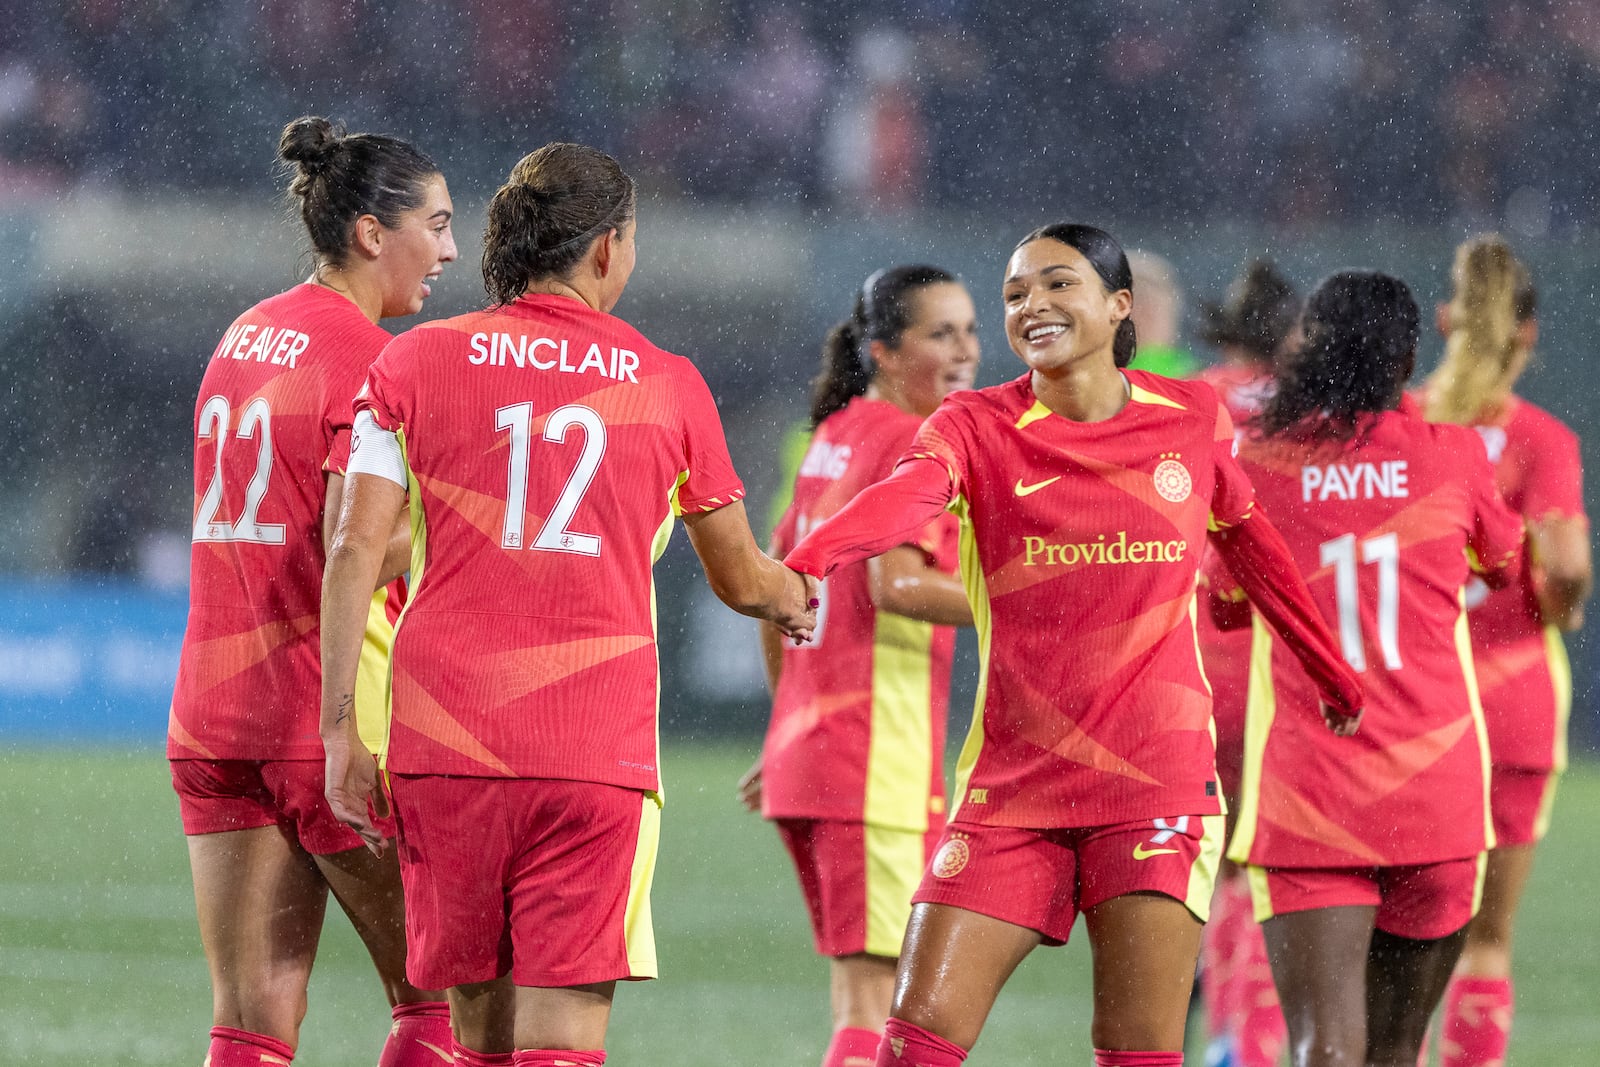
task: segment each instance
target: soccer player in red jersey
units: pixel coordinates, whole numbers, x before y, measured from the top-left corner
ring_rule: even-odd
[[[1228,856],[1247,869],[1298,1067],[1341,1064],[1412,1065],[1463,941],[1481,881],[1484,850],[1493,842],[1487,803],[1487,745],[1472,667],[1462,591],[1474,564],[1491,585],[1505,584],[1522,564],[1522,525],[1500,498],[1481,440],[1466,428],[1427,423],[1401,398],[1415,359],[1419,312],[1404,282],[1376,272],[1342,272],[1318,285],[1303,315],[1304,341],[1284,362],[1256,435],[1243,442],[1240,459],[1264,509],[1275,518],[1368,696],[1361,732],[1351,739],[1335,739],[1301,721],[1316,707],[1317,690],[1258,621],[1255,626],[1242,801]]]
[[[378,851],[387,844],[366,810],[376,784],[373,762],[362,756],[349,713],[367,591],[380,573],[389,532],[409,495],[412,530],[411,598],[396,630],[392,663],[391,724],[383,760],[392,793],[408,907],[408,973],[415,982],[448,987],[459,1064],[599,1065],[616,981],[654,977],[656,966],[648,897],[659,827],[658,680],[652,570],[679,515],[715,592],[734,609],[773,621],[790,637],[809,638],[816,585],[759,552],[709,388],[689,360],[660,350],[612,312],[635,264],[635,186],[613,158],[586,146],[551,143],[523,158],[490,202],[483,263],[490,309],[421,326],[390,343],[374,365],[357,406],[351,473],[323,587],[323,729],[330,803]]]
[[[1009,260],[1002,289],[1008,340],[1029,371],[1006,385],[951,394],[922,427],[890,478],[870,487],[799,543],[785,562],[815,577],[893,547],[948,507],[961,519],[961,571],[978,630],[982,665],[973,727],[961,754],[953,816],[918,890],[877,1063],[883,1067],[949,1067],[964,1060],[1007,976],[1037,944],[1064,944],[1077,913],[1083,913],[1094,956],[1094,1042],[1099,1066],[1180,1064],[1186,1010],[1221,841],[1221,800],[1215,778],[1209,694],[1197,653],[1193,620],[1201,544],[1210,537],[1319,678],[1329,727],[1349,733],[1359,721],[1361,695],[1274,529],[1254,508],[1251,487],[1233,458],[1233,425],[1210,387],[1125,369],[1135,349],[1127,258],[1112,236],[1094,227],[1061,223],[1027,235]]]
[[[1498,235],[1465,241],[1456,251],[1451,302],[1439,308],[1439,326],[1447,339],[1444,359],[1427,384],[1421,401],[1427,419],[1473,426],[1487,446],[1499,490],[1526,523],[1534,567],[1501,591],[1470,591],[1468,625],[1492,762],[1490,798],[1497,844],[1488,854],[1481,908],[1467,928],[1467,939],[1446,996],[1441,1043],[1442,1067],[1487,1067],[1504,1061],[1513,1015],[1511,952],[1514,918],[1540,840],[1546,832],[1557,781],[1566,764],[1566,727],[1571,704],[1570,670],[1560,633],[1578,629],[1592,581],[1588,523],[1584,510],[1578,439],[1561,421],[1512,392],[1537,340],[1536,294],[1526,268]]]
[[[346,135],[324,118],[305,117],[285,127],[278,153],[295,171],[290,188],[310,237],[316,263],[309,281],[252,307],[230,326],[205,369],[195,415],[195,505],[189,617],[171,711],[167,750],[188,840],[200,928],[211,970],[215,1023],[207,1062],[213,1067],[292,1060],[330,888],[366,943],[393,1009],[394,1025],[380,1063],[387,1067],[434,1063],[451,1038],[442,993],[415,989],[405,979],[404,915],[398,864],[369,854],[360,838],[337,820],[323,799],[323,755],[318,736],[320,582],[350,449],[351,401],[389,335],[377,320],[417,313],[446,262],[456,259],[449,192],[436,164],[405,141],[369,134]],[[385,595],[372,590],[406,570],[405,527],[399,527],[395,551],[363,595],[362,627],[372,620],[368,655],[382,669]]]
[[[1275,1067],[1287,1035],[1259,925],[1253,917],[1248,887],[1238,867],[1224,859],[1202,939],[1202,984],[1209,1037],[1208,1062],[1219,1067]],[[1274,363],[1291,343],[1301,301],[1291,284],[1267,260],[1255,260],[1233,282],[1222,304],[1203,304],[1204,339],[1218,349],[1223,361],[1201,372],[1198,377],[1212,386],[1238,428],[1255,419],[1272,390]],[[1250,641],[1248,629],[1221,630],[1205,610],[1197,618],[1201,656],[1212,691],[1218,775],[1230,813],[1237,812],[1243,748]]]
[[[769,625],[761,631],[775,699],[762,757],[740,783],[744,802],[774,820],[796,866],[819,954],[830,957],[833,1034],[822,1067],[858,1067],[872,1062],[892,997],[896,963],[910,912],[912,894],[945,822],[945,792],[942,768],[955,625],[971,625],[971,613],[957,571],[956,519],[944,514],[907,540],[872,559],[841,568],[824,584],[813,643],[795,646]],[[776,528],[772,552],[779,556],[866,486],[888,476],[924,418],[951,392],[972,387],[980,357],[973,300],[956,275],[932,266],[901,266],[875,272],[858,292],[852,314],[829,333],[814,388],[811,443],[796,476],[793,500]]]

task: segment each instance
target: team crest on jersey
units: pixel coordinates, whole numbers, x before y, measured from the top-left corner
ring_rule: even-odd
[[[950,878],[961,872],[969,862],[970,850],[965,840],[960,837],[954,837],[944,843],[936,854],[931,869],[936,878]]]
[[[1162,459],[1153,472],[1153,483],[1158,494],[1164,499],[1173,503],[1181,503],[1191,495],[1193,487],[1192,478],[1185,466],[1175,458],[1177,454],[1173,453]]]

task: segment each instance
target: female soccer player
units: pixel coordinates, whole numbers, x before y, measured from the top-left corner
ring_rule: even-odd
[[[1202,980],[1209,1036],[1208,1061],[1233,1067],[1275,1067],[1286,1035],[1259,926],[1252,915],[1248,886],[1236,866],[1224,860],[1202,939]],[[1198,375],[1216,390],[1237,428],[1255,419],[1272,390],[1274,363],[1290,344],[1301,302],[1293,287],[1267,260],[1256,260],[1233,282],[1223,304],[1203,304],[1203,338],[1218,349],[1223,361]],[[1243,748],[1250,641],[1248,629],[1220,630],[1207,610],[1197,614],[1199,644],[1211,691],[1217,743],[1217,772],[1230,813],[1237,813]]]
[[[762,631],[775,701],[762,758],[740,784],[743,798],[775,822],[795,865],[809,910],[817,951],[830,958],[833,1035],[822,1067],[871,1062],[890,1006],[896,965],[915,887],[944,825],[945,797],[942,765],[955,625],[971,625],[971,612],[957,575],[956,520],[945,514],[881,556],[837,570],[825,585],[814,642],[796,647],[770,626]],[[953,391],[972,388],[980,356],[972,297],[954,274],[931,266],[900,266],[874,273],[858,292],[852,314],[827,335],[811,408],[814,434],[795,481],[794,499],[775,530],[773,552],[779,556],[866,486],[889,475],[921,423]]]
[[[1337,630],[1344,656],[1360,676],[1369,701],[1359,736],[1337,741],[1301,722],[1318,698],[1307,678],[1256,624],[1242,806],[1228,854],[1247,869],[1288,1028],[1295,1067],[1342,1064],[1415,1065],[1430,1012],[1438,1004],[1476,903],[1484,850],[1490,842],[1484,729],[1475,687],[1462,598],[1472,553],[1487,582],[1504,585],[1521,564],[1521,523],[1499,498],[1482,444],[1469,429],[1428,423],[1400,401],[1415,359],[1419,312],[1404,282],[1380,273],[1342,272],[1318,285],[1303,315],[1304,342],[1286,361],[1261,419],[1262,437],[1246,439],[1240,454],[1261,505],[1282,529],[1324,615]]]
[[[1347,733],[1358,723],[1360,695],[1276,532],[1253,508],[1250,486],[1232,457],[1233,426],[1210,387],[1124,369],[1134,353],[1127,257],[1108,233],[1089,226],[1060,223],[1028,234],[1011,255],[1002,287],[1007,336],[1029,372],[1006,385],[953,394],[927,419],[895,471],[801,541],[785,562],[814,576],[894,547],[949,505],[961,520],[962,574],[977,625],[983,662],[974,726],[960,758],[955,812],[916,895],[878,1065],[948,1067],[964,1060],[1006,978],[1036,944],[1062,944],[1082,911],[1094,954],[1095,1008],[1092,1030],[1098,1065],[1178,1065],[1196,955],[1222,841],[1208,693],[1198,659],[1192,622],[1200,547],[1209,534],[1320,679],[1330,726]]]
[[[1577,437],[1558,419],[1514,394],[1514,384],[1529,360],[1537,337],[1536,294],[1527,271],[1500,237],[1486,235],[1463,243],[1455,255],[1452,302],[1439,308],[1439,325],[1447,340],[1444,360],[1426,384],[1423,412],[1432,420],[1473,426],[1487,446],[1501,493],[1527,524],[1533,570],[1471,606],[1467,618],[1492,761],[1491,804],[1497,845],[1488,854],[1481,908],[1468,927],[1466,942],[1446,997],[1441,1046],[1443,1067],[1484,1067],[1504,1061],[1513,1012],[1511,946],[1514,917],[1532,865],[1536,844],[1546,831],[1557,779],[1565,764],[1567,719],[1571,701],[1570,672],[1560,632],[1578,629],[1593,579]]]
[[[324,584],[322,735],[328,758],[328,797],[336,812],[379,850],[385,845],[367,813],[375,766],[361,755],[350,712],[366,592],[381,571],[387,538],[409,492],[412,528],[412,597],[396,630],[386,766],[392,791],[408,905],[408,972],[414,981],[448,988],[460,1064],[599,1065],[616,980],[656,974],[648,897],[658,829],[657,665],[651,567],[680,515],[714,590],[730,607],[775,622],[787,635],[809,639],[815,587],[756,548],[710,390],[690,361],[657,348],[612,312],[635,264],[635,185],[610,156],[586,146],[551,143],[521,159],[489,205],[483,264],[490,309],[418,327],[383,350],[358,401],[352,467]]]
[[[206,368],[197,401],[191,607],[172,707],[167,750],[188,841],[200,927],[213,979],[214,1023],[207,1063],[219,1067],[292,1059],[330,888],[367,944],[393,1009],[394,1026],[380,1062],[387,1067],[437,1062],[429,1046],[449,1048],[449,1021],[440,993],[417,990],[406,982],[404,919],[398,864],[369,854],[323,801],[323,754],[317,735],[319,586],[350,450],[351,402],[388,335],[376,321],[419,311],[445,264],[456,259],[450,196],[436,164],[405,141],[371,134],[347,135],[324,118],[305,117],[285,127],[278,153],[295,171],[289,189],[311,238],[316,263],[308,281],[249,309],[229,328]],[[397,550],[363,591],[360,627],[387,625],[375,587],[405,571],[404,527],[397,530]]]

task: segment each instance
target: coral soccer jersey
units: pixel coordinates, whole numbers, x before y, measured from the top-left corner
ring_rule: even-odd
[[[1088,826],[1221,810],[1213,770],[1210,699],[1196,652],[1194,618],[1198,555],[1209,528],[1243,522],[1251,511],[1251,486],[1232,458],[1232,424],[1208,386],[1126,371],[1129,402],[1113,418],[1086,424],[1057,416],[1035,398],[1027,375],[1002,386],[951,395],[925,423],[889,485],[916,466],[927,466],[943,490],[938,495],[961,519],[961,568],[978,631],[982,664],[973,728],[961,755],[956,793],[960,820],[1034,828]],[[867,517],[842,515],[799,545],[786,562],[808,573],[825,574],[827,560],[857,558]]]
[[[1324,616],[1336,632],[1346,660],[1360,673],[1368,704],[1358,734],[1340,739],[1321,726],[1316,695],[1300,669],[1256,619],[1244,777],[1244,802],[1229,856],[1263,867],[1370,867],[1428,863],[1471,857],[1492,843],[1487,820],[1487,747],[1474,679],[1462,593],[1469,571],[1469,549],[1491,583],[1502,584],[1520,563],[1521,524],[1495,492],[1492,472],[1477,434],[1461,427],[1430,424],[1407,412],[1393,411],[1370,417],[1352,440],[1315,446],[1287,438],[1246,442],[1240,455],[1262,507],[1284,534]]]
[[[395,634],[387,767],[401,773],[574,779],[648,790],[659,789],[657,729],[658,682],[652,565],[664,549],[676,513],[716,510],[743,497],[709,390],[689,360],[659,350],[624,322],[571,299],[537,294],[498,308],[418,327],[390,344],[375,364],[358,407],[398,437],[409,473],[413,544],[411,596]]]
[[[942,759],[955,631],[876,610],[870,597],[866,561],[835,570],[822,587],[823,606],[813,642],[799,647],[787,642],[763,757],[763,814],[771,818],[822,818],[866,821],[880,826],[919,831],[927,828],[930,812],[943,813]],[[797,475],[794,500],[774,534],[775,547],[782,555],[807,531],[838,511],[862,488],[888,475],[923,420],[886,402],[859,397],[820,424]],[[957,570],[957,523],[946,514],[921,531],[914,543],[932,564],[952,574]]]
[[[1469,600],[1468,620],[1479,687],[1495,764],[1541,771],[1566,767],[1566,726],[1571,700],[1570,667],[1559,630],[1543,624],[1533,588],[1520,579],[1476,602],[1481,590]],[[1578,437],[1556,418],[1520,398],[1513,397],[1493,417],[1476,427],[1495,466],[1496,483],[1509,506],[1530,522],[1559,518],[1585,520]]]
[[[324,556],[322,532],[326,471],[342,472],[348,454],[352,399],[389,334],[366,319],[353,302],[320,285],[304,284],[258,304],[236,320],[216,347],[203,377],[195,412],[194,508],[190,608],[169,724],[168,757],[176,759],[322,759],[318,729],[320,673],[318,620]]]

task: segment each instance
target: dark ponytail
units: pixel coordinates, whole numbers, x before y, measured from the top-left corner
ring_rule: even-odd
[[[869,354],[869,342],[880,341],[892,348],[898,346],[904,332],[912,323],[911,295],[922,287],[942,283],[959,283],[958,276],[941,268],[924,265],[904,265],[877,271],[869,277],[856,294],[851,316],[832,327],[823,344],[820,372],[812,381],[811,419],[813,427],[867,391],[875,373]]]
[[[1276,389],[1259,418],[1264,433],[1278,434],[1305,422],[1309,437],[1344,441],[1357,433],[1362,416],[1396,407],[1413,369],[1420,328],[1420,310],[1403,280],[1375,271],[1345,271],[1327,277],[1310,295],[1303,313],[1304,339],[1298,349],[1287,356],[1278,372]]]
[[[1133,293],[1132,270],[1124,250],[1108,232],[1090,225],[1073,223],[1056,223],[1036,229],[1020,240],[1014,248],[1019,248],[1036,240],[1048,238],[1072,247],[1090,262],[1108,293],[1123,290]],[[1136,330],[1130,315],[1119,323],[1113,341],[1113,354],[1116,367],[1125,368],[1131,364],[1137,352]]]
[[[570,143],[550,143],[523,157],[513,168],[506,182],[494,195],[487,213],[482,264],[485,289],[495,304],[508,304],[522,295],[533,281],[567,276],[582,259],[597,236],[622,227],[635,217],[636,185],[614,158],[596,148]]]
[[[385,227],[398,227],[403,214],[424,203],[427,183],[441,172],[433,160],[407,142],[393,137],[370,134],[346,134],[343,128],[324,117],[304,116],[287,124],[281,135],[277,154],[292,172],[288,193],[309,233],[318,268],[342,265],[348,255],[357,217],[370,213]]]

